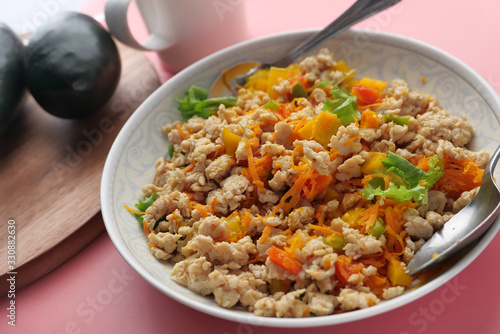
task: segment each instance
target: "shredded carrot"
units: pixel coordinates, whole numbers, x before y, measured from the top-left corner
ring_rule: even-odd
[[[357,135],[355,136],[354,136],[350,138],[342,145],[347,146],[348,146],[352,144],[354,141],[359,139],[362,138],[361,135]]]
[[[250,174],[248,167],[242,167],[241,170],[241,174],[247,178],[251,183],[253,180]]]
[[[323,233],[323,235],[329,235],[333,234],[335,235],[342,236],[342,233],[335,231],[325,226],[321,226],[312,224],[308,224],[309,228],[317,231]]]
[[[271,232],[273,228],[273,226],[271,225],[266,225],[262,233],[260,238],[258,239],[258,243],[265,243],[269,237]]]
[[[150,232],[148,228],[146,223],[144,221],[143,224],[143,229],[147,237],[148,235],[149,237]]]
[[[388,234],[388,237],[386,242],[386,246],[388,249],[392,254],[401,255],[403,252],[405,248],[405,243],[404,243],[402,235],[404,235],[404,230],[401,235],[395,232],[391,227],[391,226],[386,225],[386,230]]]
[[[318,226],[323,226],[324,224],[325,218],[324,207],[326,207],[322,204],[318,206],[315,213],[315,217],[318,222]]]
[[[340,151],[332,149],[331,148],[330,155],[330,161],[332,161],[337,157],[340,152]]]
[[[217,203],[217,199],[218,198],[214,197],[210,205],[213,211]]]
[[[430,157],[422,156],[424,155],[418,155],[420,156],[416,156],[409,160],[409,161],[417,167],[427,172],[429,168],[429,165]]]
[[[304,187],[307,180],[311,177],[313,170],[309,169],[306,173],[300,173],[295,181],[293,186],[283,195],[280,201],[282,204],[286,203],[287,199],[291,197],[287,204],[285,204],[284,209],[286,213],[290,212],[292,208],[296,205],[300,197],[300,195]]]
[[[252,133],[251,132],[250,137],[254,137],[259,135],[262,131],[260,122],[256,121],[251,127]]]
[[[394,233],[398,234],[402,231],[401,224],[397,221],[397,217],[394,216],[397,216],[393,214],[394,212],[394,208],[390,206],[387,206],[384,211],[384,215],[386,226],[386,227],[391,228],[394,232]]]
[[[303,312],[303,317],[308,317],[310,314],[310,308],[308,305]]]
[[[218,147],[217,147],[216,151],[213,152],[207,155],[207,159],[214,160],[218,157],[225,153],[226,150],[224,146],[220,146]],[[236,163],[236,159],[233,157],[231,157],[230,164],[231,165],[235,164]]]
[[[356,127],[359,128],[360,128],[359,120],[356,118],[354,118],[354,122]],[[360,134],[359,136],[361,137]]]
[[[465,159],[459,160],[444,156],[443,160],[444,170],[444,174],[436,183],[433,188],[434,189],[444,191],[450,197],[457,200],[464,191],[469,191],[479,186],[480,186],[484,170],[480,168],[470,159]]]
[[[198,203],[195,207],[204,219],[205,218],[208,216],[208,213],[205,208],[207,208],[203,205],[199,204]]]
[[[187,135],[179,124],[177,124],[176,127],[177,131],[178,129],[179,134],[183,140],[186,140],[188,137],[188,135]]]
[[[272,171],[271,173],[274,175],[279,170],[282,165],[282,164],[279,160],[277,163],[276,161],[275,167]]]
[[[292,152],[291,159],[291,167],[296,170],[303,171],[307,170],[309,168],[306,166],[300,166],[300,162],[299,161],[299,165],[295,165],[295,155],[299,153],[297,152],[300,150],[299,146],[296,146]]]
[[[314,170],[310,179],[307,183],[303,190],[305,198],[311,201],[319,194],[323,192],[330,184],[332,180],[332,175],[321,175]]]
[[[124,205],[125,209],[131,213],[135,214],[139,214],[142,215],[146,213],[144,212],[142,212],[132,208],[126,205]]]
[[[278,111],[285,120],[288,118],[293,110],[293,103],[289,102],[291,103],[284,103],[280,104],[280,108],[278,108]],[[292,110],[290,110],[290,106],[292,105]]]
[[[316,182],[316,178],[314,177],[310,177],[312,178],[308,180],[307,184],[308,185],[303,188],[304,196],[306,199],[310,200],[310,201],[314,199],[315,195]],[[314,173],[311,175],[313,176],[316,174]]]
[[[280,120],[278,121],[283,121],[285,120],[283,116],[279,111],[281,109],[277,109],[275,110],[271,110],[275,116]]]
[[[249,209],[246,209],[243,217],[244,235],[246,235],[248,231],[250,225],[251,219],[251,213]]]
[[[270,215],[267,216],[270,217],[274,217],[279,210],[280,208],[281,210],[282,204],[283,203],[278,203],[273,209]]]
[[[191,163],[186,167],[183,169],[184,174],[185,173],[186,174],[194,169],[195,165],[195,163],[191,162],[193,163]]]
[[[254,158],[254,165],[255,167],[260,180],[262,180],[266,181],[270,172],[272,168],[273,160],[273,156],[271,153],[267,153],[262,157],[256,160]]]
[[[299,138],[298,133],[298,132],[307,122],[307,118],[305,115],[301,120],[297,122],[297,123],[294,127],[292,131],[291,136],[293,138]],[[292,124],[292,122],[289,123]]]
[[[358,220],[358,224],[366,226],[366,228],[369,228],[373,226],[378,216],[379,210],[379,204],[377,201],[376,204],[367,209],[360,213],[360,219]]]
[[[405,210],[409,208],[415,208],[417,203],[407,202],[398,203],[397,201],[389,199],[384,199],[384,204],[380,206],[379,213],[380,215],[384,216],[387,234],[386,235],[387,239],[386,246],[389,251],[397,255],[401,255],[405,248],[404,238],[407,232],[403,228],[403,215]]]
[[[259,189],[264,190],[264,184],[260,179],[257,169],[256,169],[252,150],[250,142],[246,139],[245,144],[245,145],[247,156],[249,172],[253,182]]]
[[[270,153],[268,153],[261,158],[255,161],[255,166],[257,167],[268,166],[271,164],[272,166],[273,155]]]
[[[387,262],[387,261],[383,254],[379,253],[375,254],[368,254],[363,256],[362,258],[358,259],[358,261],[362,263],[367,267],[371,265],[377,268],[381,268],[384,267]]]

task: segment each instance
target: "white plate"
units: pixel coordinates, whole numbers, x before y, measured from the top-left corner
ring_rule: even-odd
[[[466,267],[484,250],[500,228],[499,219],[476,245],[452,267],[436,278],[419,288],[394,299],[382,302],[370,308],[336,315],[297,319],[268,318],[258,317],[242,309],[225,309],[218,306],[211,297],[203,297],[173,282],[170,277],[172,266],[158,261],[151,255],[144,233],[133,216],[124,209],[124,205],[134,205],[144,184],[152,183],[155,161],[166,154],[169,144],[161,133],[161,127],[169,122],[180,120],[176,101],[192,83],[208,88],[221,71],[241,61],[249,60],[270,61],[280,58],[288,50],[317,30],[304,30],[270,36],[242,43],[216,53],[196,63],[170,79],[149,97],[128,120],[113,144],[104,168],[101,189],[101,203],[104,222],[113,243],[130,266],[155,287],[172,298],[190,307],[217,317],[249,324],[280,327],[311,327],[344,323],[380,314],[414,301],[444,284]],[[476,134],[469,148],[473,150],[485,149],[491,153],[499,143],[499,120],[500,100],[494,90],[475,72],[459,60],[438,49],[418,41],[391,34],[358,30],[350,30],[323,45],[330,48],[338,60],[345,60],[350,67],[355,68],[359,77],[366,76],[389,81],[398,78],[406,79],[412,89],[418,89],[437,97],[443,106],[454,114],[465,114],[476,130]]]

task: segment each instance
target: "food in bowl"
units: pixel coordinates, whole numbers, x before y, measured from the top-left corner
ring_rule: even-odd
[[[142,197],[134,209],[127,207],[142,224],[152,253],[158,260],[174,262],[171,276],[176,282],[201,295],[213,295],[218,305],[227,308],[241,306],[258,316],[281,317],[320,316],[370,307],[381,301],[397,297],[417,284],[416,278],[406,274],[405,267],[417,250],[458,211],[470,202],[477,192],[488,157],[486,151],[474,152],[466,148],[473,136],[473,128],[465,118],[452,115],[433,97],[410,88],[404,80],[394,79],[390,84],[373,78],[356,78],[353,70],[326,50],[286,68],[273,68],[257,72],[237,94],[236,98],[206,99],[206,90],[191,86],[178,106],[186,121],[165,125],[163,132],[171,144],[167,157],[160,157],[156,163],[154,180],[142,188]]]

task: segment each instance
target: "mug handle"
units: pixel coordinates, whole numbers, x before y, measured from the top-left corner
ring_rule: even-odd
[[[134,48],[145,51],[160,51],[169,48],[173,43],[173,41],[166,40],[165,38],[153,32],[143,44],[139,43],[131,33],[127,18],[127,13],[131,0],[106,0],[105,5],[105,17],[106,23],[110,31],[118,40],[127,45]]]

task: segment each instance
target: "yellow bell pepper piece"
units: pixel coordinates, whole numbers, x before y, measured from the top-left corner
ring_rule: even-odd
[[[283,249],[291,255],[291,256],[295,256],[295,252],[298,250],[302,249],[303,245],[303,239],[301,233],[294,233],[292,237],[288,240],[287,239],[287,244],[290,246]]]
[[[332,200],[335,200],[340,201],[342,198],[342,194],[335,189],[334,187],[330,186],[326,189],[326,191],[323,200],[326,203]]]
[[[356,207],[347,211],[341,218],[343,220],[348,223],[351,227],[356,227],[360,218],[361,213],[366,209],[360,207]]]
[[[334,70],[341,71],[345,76],[344,81],[348,81],[354,77],[355,73],[355,71],[348,66],[345,62],[341,60],[342,61],[337,62],[337,63],[333,68]]]
[[[267,85],[269,74],[269,69],[262,69],[257,71],[248,78],[244,86],[244,88],[248,89],[253,90],[267,91]]]
[[[387,86],[387,83],[383,81],[365,77],[359,81],[360,86],[361,85],[367,87],[372,88],[380,92]]]
[[[279,79],[287,79],[290,72],[287,68],[270,67],[269,74],[267,84],[267,92],[271,99],[277,99],[280,95],[274,91],[273,86],[278,85],[279,83]]]
[[[232,242],[236,242],[243,237],[243,230],[241,224],[241,219],[239,215],[238,216],[237,211],[234,211],[235,214],[231,214],[227,219],[227,223],[228,231],[227,241]]]
[[[337,201],[341,202],[343,195],[338,191],[334,188],[334,185],[330,185],[326,190],[323,199],[323,203],[327,203],[333,200],[337,200]],[[338,209],[334,209],[336,210],[326,212],[326,217],[329,219],[333,219],[342,216],[342,212]]]
[[[286,68],[270,67],[267,84],[267,92],[271,99],[276,100],[280,95],[274,91],[273,86],[278,85],[279,83],[279,78],[284,80],[296,77],[299,73],[298,65],[291,65]]]
[[[224,127],[222,131],[222,135],[221,135],[225,150],[226,150],[226,154],[230,156],[234,156],[237,149],[239,142],[243,139],[229,130],[225,127]]]
[[[379,128],[380,118],[377,113],[369,109],[365,109],[361,115],[360,127],[364,128]]]
[[[364,175],[369,175],[374,173],[376,169],[378,169],[381,165],[382,164],[381,159],[385,159],[386,155],[385,153],[377,152],[370,152],[369,154],[369,158],[364,162],[360,169],[361,173]]]
[[[267,78],[257,78],[256,80],[255,78],[253,85],[253,89],[259,91],[267,91]]]
[[[316,120],[316,118],[313,118],[304,125],[298,132],[299,137],[303,140],[311,140],[313,136],[313,131]]]
[[[327,111],[322,111],[317,117],[314,127],[313,132],[314,139],[321,144],[326,147],[330,143],[331,137],[337,133],[338,129],[341,125],[341,121],[336,114],[333,114]]]
[[[413,281],[412,277],[406,273],[400,261],[396,258],[391,258],[388,265],[387,272],[387,276],[394,285],[411,286]]]

